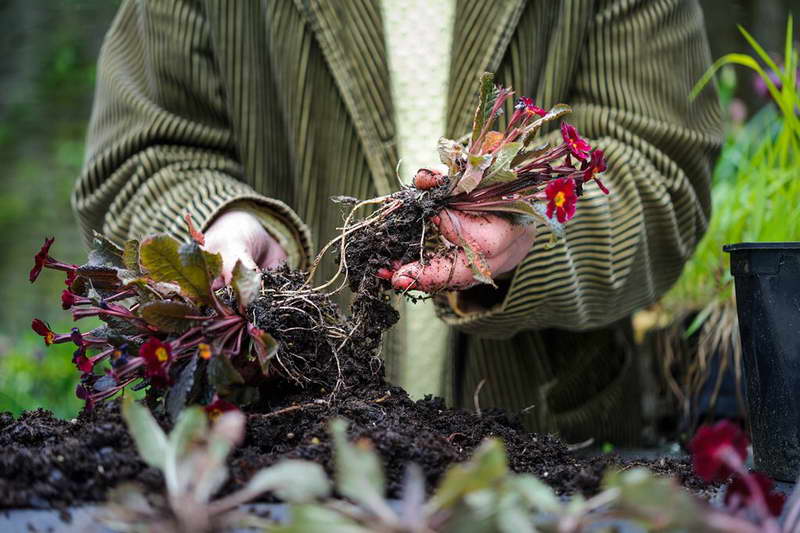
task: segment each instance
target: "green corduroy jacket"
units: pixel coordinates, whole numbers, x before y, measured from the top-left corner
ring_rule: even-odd
[[[696,0],[457,0],[449,86],[447,134],[454,138],[469,130],[479,73],[494,70],[500,83],[546,107],[562,101],[574,107],[570,122],[607,156],[609,197],[589,189],[562,243],[548,250],[541,238],[500,292],[473,291],[439,303],[439,314],[455,331],[444,391],[451,402],[470,405],[478,382],[486,380],[480,394],[481,407],[502,406],[523,413],[530,429],[561,432],[567,439],[594,438],[622,443],[636,440],[640,427],[638,376],[626,316],[655,300],[673,284],[703,233],[710,213],[710,176],[721,133],[718,104],[711,89],[690,103],[688,92],[710,63],[702,13]],[[316,244],[332,239],[342,215],[329,196],[346,195],[364,198],[393,191],[397,162],[393,113],[379,0],[128,0],[124,2],[103,44],[84,169],[75,189],[72,202],[85,231],[98,230],[119,241],[159,232],[185,237],[181,215],[188,211],[206,227],[221,211],[235,204],[260,211],[269,229],[294,251],[299,268],[307,264]],[[390,375],[395,375],[409,350],[425,350],[389,342],[385,354]],[[327,262],[320,275],[329,276],[333,264]],[[421,20],[420,39],[437,38],[426,34]]]

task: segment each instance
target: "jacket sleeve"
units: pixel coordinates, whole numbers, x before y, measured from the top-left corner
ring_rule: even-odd
[[[701,10],[695,0],[611,0],[599,3],[588,29],[567,103],[573,106],[573,114],[567,118],[591,144],[605,152],[608,168],[602,179],[611,192],[605,197],[594,184],[587,184],[575,217],[568,223],[565,241],[547,250],[548,234],[543,227],[533,249],[506,284],[507,292],[496,304],[477,308],[473,304],[481,297],[472,290],[451,295],[448,304],[439,307],[443,320],[469,333],[487,337],[508,338],[520,330],[547,328],[586,330],[605,326],[656,300],[673,285],[705,231],[710,213],[710,186],[713,163],[722,140],[717,96],[708,88],[693,103],[688,100],[689,91],[711,63]]]
[[[179,238],[187,237],[182,215],[191,213],[197,227],[206,227],[224,209],[235,204],[261,213],[260,220],[296,260],[295,266],[303,267],[311,253],[311,238],[308,230],[293,210],[279,199],[264,197],[247,185],[230,124],[225,87],[217,70],[207,23],[202,9],[191,0],[170,0],[143,2],[125,0],[106,37],[100,54],[95,100],[89,129],[85,165],[71,197],[73,206],[87,235],[96,230],[119,242],[163,231]]]

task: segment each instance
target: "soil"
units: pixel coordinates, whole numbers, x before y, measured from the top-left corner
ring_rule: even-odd
[[[331,474],[331,447],[327,429],[328,420],[338,415],[350,421],[350,436],[369,438],[384,461],[390,497],[397,497],[407,464],[421,465],[431,491],[449,465],[468,459],[485,437],[498,437],[506,444],[510,467],[517,472],[531,472],[563,494],[597,492],[604,469],[644,463],[611,456],[580,458],[555,436],[526,433],[514,415],[501,410],[484,410],[480,416],[467,410],[446,408],[442,399],[430,397],[413,402],[402,389],[387,384],[378,351],[382,333],[398,320],[398,315],[370,274],[383,256],[392,257],[393,244],[384,240],[388,249],[369,255],[365,238],[347,253],[362,252],[348,257],[350,280],[360,278],[350,315],[345,317],[327,295],[306,290],[303,273],[280,270],[264,274],[265,290],[246,313],[257,326],[270,332],[281,344],[273,365],[275,376],[260,386],[260,400],[247,408],[248,420],[245,442],[229,458],[231,475],[223,494],[242,486],[257,471],[287,457],[318,461]],[[28,411],[16,419],[7,413],[0,415],[0,508],[58,508],[104,500],[107,491],[125,481],[137,481],[152,491],[163,491],[163,479],[158,471],[148,467],[140,460],[120,414],[116,400],[82,412],[74,421],[59,420],[43,410]],[[661,460],[646,464],[667,475],[675,475],[688,487],[699,490],[702,486],[685,461]],[[405,228],[427,218],[425,209],[419,201],[409,203]],[[154,412],[166,430],[171,425],[162,409]],[[150,395],[150,404],[157,403],[157,397]]]

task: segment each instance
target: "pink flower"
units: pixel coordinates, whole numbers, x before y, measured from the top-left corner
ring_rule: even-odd
[[[30,282],[34,282],[37,279],[49,258],[49,251],[54,241],[54,237],[46,238],[44,244],[34,257],[34,265],[30,272],[29,277]]]
[[[521,97],[515,107],[517,109],[519,109],[529,116],[535,115],[544,116],[548,113],[546,110],[535,105],[533,98],[527,97]]]
[[[786,495],[777,491],[773,491],[774,487],[774,482],[767,476],[760,472],[752,472],[750,475],[752,479],[760,488],[764,496],[765,502],[770,513],[776,517],[780,516],[786,501]],[[736,509],[752,505],[753,499],[749,486],[741,476],[735,476],[726,491],[724,501],[727,506],[736,508]]]
[[[145,376],[151,379],[151,383],[155,386],[166,386],[170,381],[167,372],[167,368],[171,360],[172,355],[170,346],[166,344],[154,337],[151,337],[140,347],[139,354],[144,360],[145,364]]]
[[[225,400],[221,399],[216,395],[215,395],[212,402],[205,406],[204,405],[204,410],[211,421],[214,421],[225,412],[238,410],[237,406]]]
[[[563,223],[569,220],[574,216],[576,207],[577,197],[575,190],[575,183],[573,179],[563,177],[550,181],[545,188],[545,194],[548,202],[546,214],[549,219],[555,214],[559,222]]]
[[[585,161],[588,159],[591,148],[587,142],[579,136],[576,128],[563,121],[561,127],[562,138],[567,145],[570,151],[575,157],[581,161]]]
[[[726,420],[722,420],[714,425],[700,427],[690,443],[689,448],[692,454],[693,465],[695,473],[706,482],[725,480],[732,473],[732,469],[728,466],[727,461],[739,459],[742,463],[747,457],[748,439],[738,426]]]
[[[603,150],[596,149],[591,152],[591,156],[588,162],[584,165],[583,172],[583,177],[584,183],[593,179],[604,194],[609,194],[609,191],[596,175],[603,172],[607,169]]]

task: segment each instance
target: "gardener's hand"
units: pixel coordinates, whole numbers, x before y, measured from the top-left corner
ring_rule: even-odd
[[[232,270],[239,259],[245,267],[253,269],[265,269],[272,268],[286,261],[287,255],[285,251],[263,226],[259,220],[247,211],[235,209],[231,209],[218,217],[205,232],[205,247],[209,252],[221,254],[223,261],[223,276],[214,283],[216,289],[230,282]]]
[[[431,220],[438,226],[442,236],[456,246],[465,240],[473,250],[484,255],[487,264],[493,276],[499,276],[512,270],[526,257],[534,242],[536,233],[534,224],[526,225],[512,224],[509,220],[495,215],[472,215],[459,211],[445,209]],[[478,284],[474,278],[464,251],[460,246],[454,254],[434,257],[424,265],[414,262],[402,266],[393,273],[391,279],[393,287],[400,290],[414,289],[429,292],[444,290],[463,290]]]

